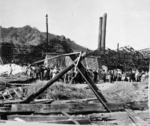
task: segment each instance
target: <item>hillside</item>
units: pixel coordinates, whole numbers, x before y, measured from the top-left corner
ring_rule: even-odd
[[[24,45],[30,46],[30,45],[34,46],[32,45],[36,46],[44,42],[46,38],[46,33],[44,32],[42,32],[35,28],[27,25],[28,26],[26,26],[19,28],[12,27],[8,28],[5,28],[1,27],[1,42],[12,42],[13,44],[17,44],[21,46]],[[57,39],[61,41],[65,41],[70,47],[73,50],[77,51],[81,51],[86,50],[86,48],[79,45],[69,39],[62,35],[63,36],[54,35],[49,33],[49,41],[54,40],[52,39]]]
[[[60,36],[52,34],[49,33],[49,37],[48,35],[49,40],[47,44],[46,37],[46,33],[44,32],[39,31],[37,28],[31,28],[33,27],[26,25],[28,26],[26,26],[19,28],[12,27],[8,28],[4,28],[0,27],[1,29],[1,36],[0,43],[1,47],[0,50],[1,56],[5,64],[6,63],[12,62],[24,64],[25,63],[31,63],[41,59],[45,58],[45,54],[48,53],[52,52],[53,53],[69,53],[75,51],[86,51],[87,49],[77,44],[73,41],[68,38],[67,39],[64,35]],[[13,45],[13,52],[11,49],[7,49],[10,47],[5,47],[2,45]]]

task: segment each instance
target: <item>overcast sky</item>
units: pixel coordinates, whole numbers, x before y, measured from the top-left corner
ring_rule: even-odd
[[[41,31],[46,31],[45,15],[48,14],[49,24],[49,32],[55,34],[60,35],[64,35],[77,43],[88,48],[92,49],[96,49],[98,45],[98,35],[99,21],[99,17],[103,16],[104,13],[107,13],[107,20],[106,43],[106,47],[113,49],[117,49],[117,42],[121,45],[119,47],[129,45],[136,49],[141,49],[150,47],[150,4],[150,0],[0,0],[0,25],[3,27],[22,27],[26,25],[31,25],[29,26],[35,27]]]

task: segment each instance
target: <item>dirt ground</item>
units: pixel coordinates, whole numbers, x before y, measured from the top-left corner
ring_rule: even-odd
[[[133,82],[116,82],[112,83],[108,83],[96,84],[102,93],[109,102],[125,102],[142,101],[147,101],[148,99],[148,85],[147,83]],[[88,84],[67,84],[60,82],[55,82],[52,86],[45,91],[40,97],[43,98],[50,98],[55,99],[66,100],[88,98],[94,98],[95,96],[89,87]],[[36,91],[41,87],[49,81],[37,81],[36,83],[32,83],[32,85],[27,87],[27,96]]]
[[[99,89],[105,97],[108,102],[116,102],[114,103],[124,102],[129,103],[127,102],[132,102],[137,101],[135,102],[146,101],[148,104],[148,83],[134,82],[118,82],[110,83],[106,82],[108,83],[102,83],[96,84]],[[56,82],[51,86],[37,98],[49,99],[53,99],[57,101],[64,100],[75,100],[80,99],[95,98],[95,96],[89,87],[89,85],[87,84],[67,84],[60,82]],[[26,89],[24,93],[24,96],[28,96],[35,92],[48,82],[49,81],[43,81],[37,80],[36,82],[28,83],[28,86],[26,86]],[[146,113],[146,116],[141,115],[143,116],[140,117],[144,119],[143,120],[150,123],[150,121]],[[0,80],[8,80],[7,78],[3,78]],[[147,111],[149,110],[147,109],[146,109]],[[124,119],[124,117],[121,118]],[[119,121],[122,122],[122,120]]]

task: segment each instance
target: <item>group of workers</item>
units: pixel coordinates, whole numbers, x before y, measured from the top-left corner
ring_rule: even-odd
[[[144,71],[139,72],[138,70],[132,70],[127,72],[123,72],[119,70],[116,69],[112,70],[108,70],[106,73],[104,70],[102,71],[100,76],[99,77],[99,72],[95,70],[87,69],[85,72],[89,74],[89,75],[93,80],[96,84],[97,83],[101,80],[103,80],[105,82],[109,82],[111,83],[117,81],[125,81],[132,82],[137,81],[135,82],[144,81],[148,76],[148,72]],[[53,68],[47,67],[41,65],[39,66],[35,66],[34,68],[30,67],[32,66],[28,67],[27,72],[28,76],[42,80],[49,80],[53,78],[61,71],[62,71],[62,68],[54,67]],[[82,76],[76,68],[76,67],[65,73],[60,79],[59,77],[59,81],[61,81],[65,83],[85,83],[85,81]]]
[[[107,72],[103,72],[103,81],[106,82],[122,81],[133,82],[144,82],[144,80],[148,78],[148,72],[146,71],[133,70],[127,71],[129,72],[124,72],[117,70],[110,70]]]
[[[26,72],[29,77],[36,78],[42,80],[49,80],[55,77],[57,73],[58,74],[61,70],[62,72],[62,68],[59,68],[55,66],[50,68],[51,67],[46,67],[42,65],[38,66],[36,66],[34,67],[28,66],[27,70]],[[61,81],[65,83],[84,83],[85,81],[79,72],[76,68],[74,68],[72,69],[66,73],[60,78],[59,77],[59,81]],[[97,71],[87,70],[86,73],[87,71],[92,78],[93,78],[94,82],[97,82],[98,80],[98,73]]]

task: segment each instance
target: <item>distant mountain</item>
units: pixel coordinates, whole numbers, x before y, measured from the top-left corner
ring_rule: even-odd
[[[1,42],[12,42],[13,44],[17,44],[21,46],[24,45],[28,45],[26,46],[32,45],[36,46],[42,43],[46,40],[46,33],[44,32],[39,31],[38,29],[27,25],[28,26],[26,26],[19,28],[12,27],[8,28],[5,28],[1,27]],[[49,33],[49,41],[54,39],[58,39],[59,40],[67,43],[73,51],[85,51],[86,49],[86,48],[81,46],[77,44],[73,41],[69,39],[62,35],[63,36],[60,36],[52,34]]]
[[[35,61],[40,60],[44,58],[46,53],[68,53],[76,51],[85,51],[88,49],[77,44],[73,41],[68,38],[67,39],[64,35],[60,36],[52,34],[49,33],[48,36],[49,40],[47,44],[46,38],[46,34],[45,32],[41,32],[36,28],[31,28],[33,27],[26,25],[28,26],[26,26],[19,28],[9,27],[11,28],[6,28],[0,27],[1,34],[0,39],[1,46],[0,51],[1,56],[5,63],[13,62],[18,63],[22,63],[20,62],[27,63],[31,63]],[[9,45],[13,45],[13,51],[10,51],[10,46]],[[7,47],[5,46],[9,46],[9,47]]]

